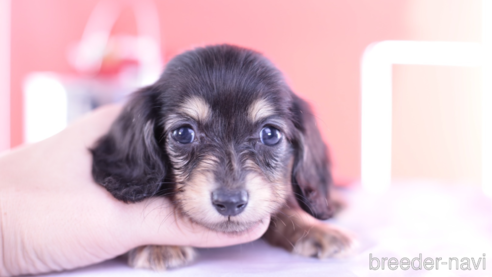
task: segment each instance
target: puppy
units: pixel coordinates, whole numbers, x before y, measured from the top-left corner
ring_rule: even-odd
[[[164,72],[156,83],[135,93],[106,135],[101,138],[92,150],[93,158],[92,174],[95,181],[104,187],[117,199],[127,202],[137,202],[149,197],[169,197],[179,213],[193,222],[218,232],[237,233],[244,232],[265,218],[272,216],[272,222],[264,237],[270,244],[282,247],[296,254],[321,258],[336,256],[346,251],[351,246],[351,239],[343,233],[314,219],[329,219],[332,215],[329,198],[329,187],[332,182],[327,151],[308,105],[291,91],[279,70],[260,54],[251,50],[229,45],[219,45],[195,49],[177,56],[169,62]],[[129,264],[135,267],[163,270],[189,263],[196,255],[192,247],[158,245],[137,247],[128,254]]]

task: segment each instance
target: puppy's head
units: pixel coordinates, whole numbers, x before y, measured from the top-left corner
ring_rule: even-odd
[[[163,195],[172,198],[180,212],[195,222],[214,230],[225,232],[238,232],[246,230],[278,210],[290,194],[294,195],[302,208],[317,218],[324,219],[330,216],[328,201],[328,186],[331,182],[326,148],[317,129],[314,119],[306,103],[292,93],[284,81],[280,72],[265,58],[253,51],[228,45],[221,45],[196,49],[177,56],[169,64],[158,82],[135,93],[107,135],[102,138],[93,149],[93,174],[95,181],[103,186],[117,198],[129,202],[136,202],[148,197]]]

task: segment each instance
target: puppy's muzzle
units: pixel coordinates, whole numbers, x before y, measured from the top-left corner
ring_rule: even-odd
[[[218,189],[212,192],[212,203],[213,205],[219,213],[225,216],[234,216],[239,214],[244,211],[245,207],[247,206],[248,200],[248,193],[244,190],[232,190]]]

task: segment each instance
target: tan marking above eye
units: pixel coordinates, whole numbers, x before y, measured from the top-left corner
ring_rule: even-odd
[[[211,114],[211,110],[209,105],[208,104],[203,98],[197,96],[193,96],[189,98],[181,105],[180,104],[179,111],[184,114],[185,114],[190,117],[197,121],[201,121],[203,122],[208,120]]]
[[[256,122],[260,120],[275,114],[275,108],[265,99],[258,99],[253,102],[250,106],[248,110],[248,115],[249,119],[253,122]]]

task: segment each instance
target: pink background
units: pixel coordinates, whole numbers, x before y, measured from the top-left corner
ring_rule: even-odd
[[[341,183],[357,180],[360,176],[360,60],[365,48],[371,43],[383,40],[420,40],[469,41],[480,42],[481,7],[479,0],[323,0],[306,0],[300,1],[264,0],[233,1],[219,0],[196,1],[186,0],[182,1],[158,0],[157,5],[160,18],[166,60],[187,49],[207,44],[230,43],[252,48],[264,53],[284,72],[295,92],[310,101],[315,109],[322,132],[331,149],[336,179]],[[427,178],[474,184],[480,182],[480,70],[476,68],[452,68],[425,66],[396,66],[394,75],[393,178]],[[88,17],[98,0],[12,0],[11,82],[11,145],[16,146],[23,143],[22,81],[29,72],[36,71],[74,72],[66,60],[68,46],[79,40]],[[114,29],[114,33],[136,32],[132,13],[125,10]]]

